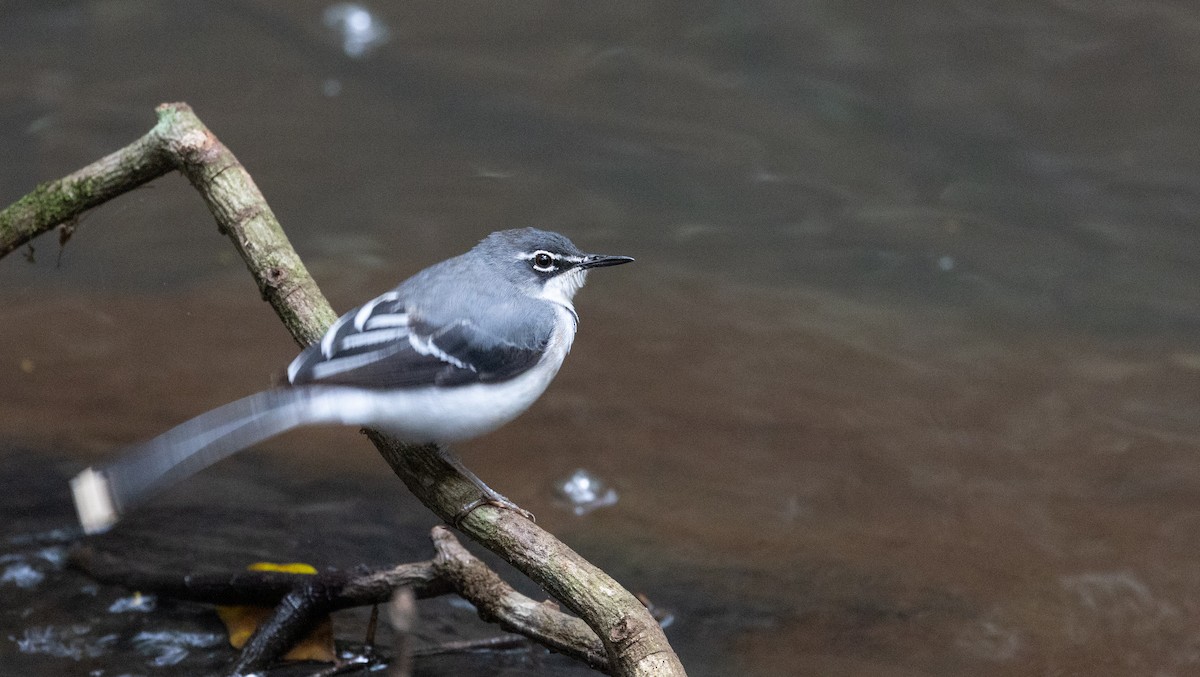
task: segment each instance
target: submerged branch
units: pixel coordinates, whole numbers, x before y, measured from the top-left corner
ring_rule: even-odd
[[[204,574],[163,572],[161,568],[80,545],[70,552],[70,563],[97,580],[135,590],[197,602],[226,605],[276,606],[275,613],[245,646],[233,671],[235,675],[263,670],[286,651],[292,643],[329,613],[348,608],[387,603],[398,588],[409,588],[418,599],[456,593],[476,607],[480,617],[556,651],[578,659],[603,672],[610,671],[602,643],[581,619],[563,613],[549,603],[540,603],[515,591],[484,563],[466,550],[446,527],[434,527],[431,536],[436,553],[433,560],[403,564],[376,571],[352,574],[340,571],[321,571],[314,575],[264,571],[244,571]]]

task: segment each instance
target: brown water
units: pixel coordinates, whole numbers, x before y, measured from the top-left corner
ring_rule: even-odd
[[[373,7],[391,37],[362,59],[346,56],[319,3],[29,3],[6,7],[0,31],[0,203],[144,134],[160,100],[187,100],[250,169],[335,307],[344,310],[499,228],[533,225],[564,231],[586,249],[636,256],[636,265],[596,273],[576,304],[583,320],[573,353],[549,393],[515,424],[459,450],[473,469],[602,567],[676,614],[667,633],[692,675],[1189,675],[1200,671],[1200,229],[1200,87],[1200,10],[1189,3],[976,3],[923,0],[894,7],[864,2],[551,4],[423,3]],[[138,631],[216,632],[205,609],[167,603],[140,615],[108,611],[124,591],[90,584],[56,562],[70,518],[64,481],[79,468],[204,410],[276,382],[295,351],[186,182],[171,176],[88,214],[66,249],[43,237],[30,263],[17,253],[0,262],[0,430],[6,541],[0,640],[0,674],[208,674],[231,655],[198,639],[174,667]],[[427,557],[420,535],[434,519],[411,500],[365,441],[349,430],[287,435],[201,474],[117,528],[108,543],[216,565],[273,556],[346,566]],[[618,504],[577,518],[554,503],[554,484],[580,466],[617,486]],[[522,653],[470,665],[483,674],[560,674],[565,664]],[[427,663],[431,675],[468,669]]]

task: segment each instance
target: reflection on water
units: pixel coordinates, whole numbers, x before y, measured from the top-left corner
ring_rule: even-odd
[[[1200,275],[1200,171],[1194,111],[1200,108],[1200,21],[1190,3],[975,3],[935,0],[899,5],[816,1],[801,3],[631,3],[571,7],[477,3],[360,4],[390,31],[388,41],[352,59],[322,20],[332,3],[60,3],[13,8],[0,28],[7,58],[0,62],[0,203],[96,158],[144,133],[160,100],[187,100],[249,167],[335,306],[343,310],[499,228],[535,225],[563,231],[584,247],[633,253],[639,263],[580,292],[581,327],[574,352],[545,398],[514,424],[459,451],[480,475],[629,586],[676,613],[669,635],[692,674],[1192,674],[1200,657],[1195,541],[1200,532]],[[2,593],[22,600],[3,612],[0,655],[47,674],[99,650],[143,666],[137,632],[209,633],[215,627],[203,609],[168,604],[146,614],[108,614],[129,592],[93,585],[37,553],[63,548],[70,519],[64,479],[86,463],[225,401],[268,386],[295,352],[185,182],[170,177],[88,214],[61,256],[51,236],[0,263],[0,432],[6,476]],[[421,558],[427,517],[353,431],[321,431],[282,438],[207,472],[150,507],[114,541],[214,564],[283,556],[345,565]],[[576,518],[555,491],[580,466],[620,493],[618,504]],[[177,668],[201,674],[229,656],[222,646],[188,650]],[[555,674],[563,666],[521,663],[511,669]],[[405,552],[393,550],[399,528],[414,535]]]

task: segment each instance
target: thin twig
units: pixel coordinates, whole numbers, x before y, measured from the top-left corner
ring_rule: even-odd
[[[414,657],[425,657],[483,651],[491,651],[520,648],[532,646],[529,639],[518,634],[505,634],[501,635],[475,639],[445,642],[425,647],[413,652]]]
[[[411,588],[404,587],[396,590],[387,606],[385,615],[394,632],[393,655],[388,668],[388,677],[410,677],[413,671],[413,639],[418,621],[418,613],[415,596]]]

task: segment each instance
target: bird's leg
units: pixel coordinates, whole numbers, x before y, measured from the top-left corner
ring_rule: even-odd
[[[491,505],[498,508],[511,510],[532,521],[536,521],[534,515],[520,507],[512,501],[489,487],[472,471],[464,465],[459,457],[446,446],[439,444],[436,448],[440,457],[464,476],[483,494],[462,506],[453,518],[453,523],[456,528],[460,526],[462,521],[474,510],[483,505]]]

